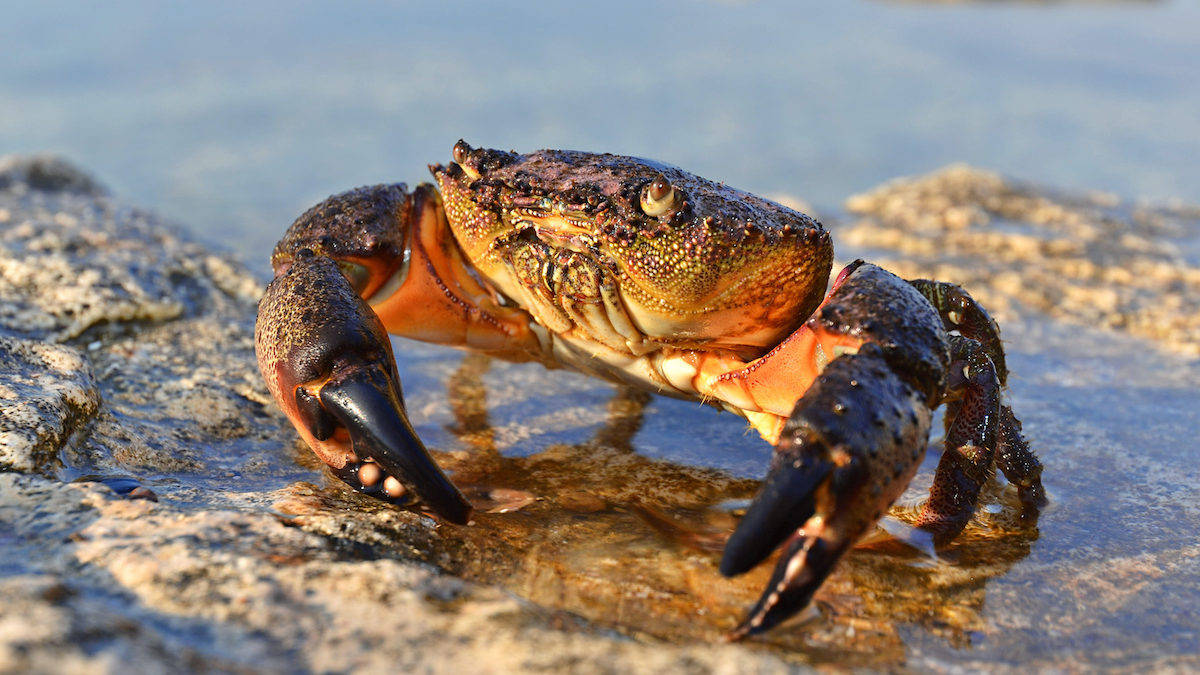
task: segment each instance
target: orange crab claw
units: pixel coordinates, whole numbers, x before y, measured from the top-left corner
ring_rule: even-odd
[[[356,489],[394,502],[408,502],[413,495],[432,512],[448,521],[465,525],[470,520],[471,506],[434,461],[408,422],[389,339],[377,316],[355,292],[335,261],[302,248],[268,287],[261,302],[256,329],[256,350],[260,368],[271,392],[309,446],[343,480]]]

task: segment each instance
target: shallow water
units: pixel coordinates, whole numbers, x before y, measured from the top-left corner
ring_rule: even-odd
[[[426,180],[425,164],[445,160],[455,139],[507,148],[569,147],[654,157],[758,193],[798,195],[824,209],[883,180],[963,161],[1053,186],[1114,191],[1125,196],[1200,201],[1200,39],[1200,6],[1187,2],[1038,3],[738,2],[610,2],[582,7],[551,2],[485,3],[464,7],[440,2],[370,3],[216,2],[167,7],[144,0],[121,0],[90,8],[73,3],[8,3],[0,31],[0,152],[58,151],[96,171],[124,197],[167,214],[263,270],[270,245],[297,214],[330,193],[369,182]]]

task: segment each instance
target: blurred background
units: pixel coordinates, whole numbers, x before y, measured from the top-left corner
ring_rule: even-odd
[[[1195,2],[1025,3],[992,2],[959,4],[861,1],[661,2],[301,2],[289,1],[175,3],[119,0],[103,3],[4,3],[0,33],[0,152],[56,151],[83,165],[128,201],[155,208],[265,273],[269,247],[297,214],[328,194],[367,182],[425,180],[427,163],[445,161],[455,140],[518,150],[563,147],[654,157],[755,192],[798,196],[826,212],[851,194],[892,178],[961,161],[1059,187],[1106,190],[1127,197],[1200,201],[1200,7]]]

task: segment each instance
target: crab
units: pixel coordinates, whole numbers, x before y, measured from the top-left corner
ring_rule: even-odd
[[[459,347],[512,361],[538,362],[549,368],[570,368],[658,394],[708,403],[745,418],[775,450],[766,477],[725,546],[718,570],[727,577],[744,573],[782,549],[763,595],[728,636],[734,640],[769,629],[806,607],[841,557],[870,530],[908,485],[924,459],[934,409],[945,404],[945,448],[915,525],[939,546],[959,535],[973,514],[978,494],[998,467],[1015,487],[1024,507],[1035,512],[1044,502],[1041,468],[1004,396],[1007,373],[998,327],[985,310],[957,285],[931,280],[905,280],[860,259],[844,268],[829,285],[833,255],[830,237],[820,223],[797,211],[653,160],[553,149],[524,154],[472,147],[459,140],[449,163],[429,166],[436,185],[377,184],[335,195],[300,215],[275,248],[271,259],[275,274],[260,303],[256,329],[257,358],[269,389],[308,446],[351,488],[394,504],[419,508],[451,524],[469,524],[473,508],[430,456],[409,422],[388,334]]]

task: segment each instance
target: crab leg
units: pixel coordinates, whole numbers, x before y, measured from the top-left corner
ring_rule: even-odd
[[[925,279],[917,279],[907,281],[922,294],[939,313],[947,330],[960,332],[964,337],[976,340],[980,348],[994,364],[999,384],[1003,386],[1007,380],[1007,368],[998,326],[992,317],[961,287],[952,283]]]
[[[1007,380],[1006,361],[997,324],[984,309],[962,288],[952,283],[922,279],[908,281],[929,300],[942,316],[945,328],[975,341],[993,363],[999,385],[1003,388]],[[996,464],[1003,472],[1006,478],[1017,487],[1019,496],[1028,511],[1035,512],[1047,502],[1041,482],[1042,464],[1029,448],[1021,433],[1021,425],[1001,396],[999,405],[996,456]],[[946,418],[949,425],[956,416],[948,413]]]
[[[973,514],[980,489],[990,477],[994,464],[998,428],[1000,387],[995,366],[976,340],[952,334],[950,340],[953,361],[949,369],[948,398],[960,397],[948,406],[945,450],[939,462],[930,494],[917,519],[917,525],[933,534],[935,543],[943,544],[961,532]]]
[[[1030,449],[1022,434],[1020,421],[1016,419],[1010,407],[1003,403],[1000,408],[999,429],[996,463],[1008,480],[1016,486],[1025,511],[1025,515],[1036,517],[1041,508],[1047,504],[1047,498],[1041,480],[1043,465]]]
[[[783,432],[764,486],[727,544],[719,571],[731,576],[751,569],[782,542],[785,547],[767,588],[742,624],[730,636],[735,639],[766,630],[803,608],[843,554],[879,519],[885,509],[903,492],[920,463],[932,415],[921,394],[892,370],[877,347],[870,344],[857,354],[844,356],[832,363],[796,407]]]

